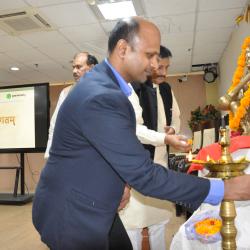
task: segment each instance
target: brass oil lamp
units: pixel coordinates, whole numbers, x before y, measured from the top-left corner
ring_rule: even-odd
[[[217,161],[212,161],[210,160],[202,164],[209,170],[208,177],[218,178],[222,178],[224,180],[232,178],[237,176],[244,175],[244,170],[247,166],[249,162],[245,160],[237,161],[233,161],[229,151],[230,142],[229,131],[225,126],[225,122],[223,118],[223,125],[219,132],[220,136],[219,144],[221,145],[221,158]],[[236,217],[236,212],[235,205],[233,200],[223,200],[220,207],[220,215],[222,219],[222,227],[221,231],[222,241],[222,248],[225,250],[233,250],[237,248],[236,243],[236,238],[237,230],[235,226],[234,221]],[[250,86],[250,46],[246,50],[246,73],[239,83],[231,90],[219,99],[219,109],[226,111],[231,111],[235,115],[236,112],[239,106],[242,95]],[[241,119],[240,124],[241,129],[243,130],[243,134],[250,135],[250,109],[248,108],[246,115]]]
[[[203,164],[209,171],[207,177],[220,178],[224,180],[229,179],[237,176],[244,175],[244,170],[247,166],[248,162],[244,161],[234,162],[229,151],[230,142],[229,131],[227,128],[223,127],[219,130],[220,136],[219,144],[221,145],[221,153],[222,151],[221,158],[217,161],[209,161]],[[235,226],[234,221],[236,217],[236,211],[235,206],[233,200],[226,200],[224,199],[221,204],[220,209],[220,215],[222,219],[222,226],[221,230],[222,242],[222,250],[233,250],[237,249],[236,242],[236,238],[237,230]]]

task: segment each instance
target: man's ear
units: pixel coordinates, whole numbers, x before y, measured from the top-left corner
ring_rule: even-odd
[[[120,39],[117,44],[118,54],[120,58],[124,58],[128,48],[128,44],[126,40],[122,39]]]

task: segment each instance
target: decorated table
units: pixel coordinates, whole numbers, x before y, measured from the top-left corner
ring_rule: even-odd
[[[241,175],[245,173],[250,174],[250,73],[250,36],[245,38],[240,55],[237,62],[237,67],[234,73],[231,85],[226,94],[219,99],[219,108],[225,111],[229,111],[229,126],[232,131],[244,135],[231,138],[231,143],[229,137],[229,131],[223,123],[220,129],[220,138],[219,143],[214,143],[200,150],[195,160],[196,164],[192,164],[188,172],[199,170],[199,175],[206,178],[208,170],[204,169],[204,166],[209,169],[209,176],[226,179]],[[250,201],[239,202],[235,202],[228,200],[223,200],[219,206],[211,206],[207,204],[202,204],[198,210],[182,225],[172,241],[170,248],[172,250],[185,250],[222,249],[222,244],[224,249],[250,250]],[[220,222],[222,226],[218,229]],[[222,218],[218,217],[220,213]],[[223,234],[223,240],[220,239]]]
[[[170,249],[173,250],[198,250],[209,249],[213,250],[217,249],[221,249],[221,241],[222,240],[218,239],[214,242],[208,243],[202,239],[193,235],[190,227],[194,227],[193,234],[196,229],[197,221],[201,220],[207,217],[208,214],[211,214],[219,216],[220,205],[216,206],[212,206],[208,204],[202,204],[187,221],[181,226],[179,230],[174,237],[171,244]],[[237,242],[237,250],[250,250],[250,201],[236,201],[235,203],[236,211],[237,215],[235,221],[235,225],[237,229],[236,244]],[[230,148],[231,155],[234,161],[244,158],[249,161],[250,159],[250,136],[237,136],[239,137],[232,138]],[[216,160],[219,158],[221,152],[220,147],[218,143],[214,143],[202,149],[199,153],[196,158],[200,160],[206,159],[208,155],[212,158]],[[199,175],[204,176],[209,172],[196,163],[191,167],[191,171],[199,169]],[[245,174],[250,174],[250,163],[245,170]]]
[[[203,243],[199,240],[189,240],[186,234],[185,229],[185,225],[193,219],[198,215],[202,214],[208,211],[214,210],[219,213],[219,206],[212,206],[203,204],[189,219],[189,220],[182,225],[177,233],[174,237],[171,244],[170,249],[173,250],[212,250],[221,249],[221,240],[214,243]],[[236,238],[237,246],[237,250],[250,250],[250,202],[242,203],[236,203],[236,207],[237,215],[235,222],[236,227],[238,231]]]

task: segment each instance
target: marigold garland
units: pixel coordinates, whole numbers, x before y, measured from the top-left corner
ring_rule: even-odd
[[[229,112],[229,125],[232,130],[238,130],[239,128],[241,119],[243,118],[246,113],[248,108],[249,108],[250,102],[250,87],[246,92],[245,90],[244,96],[240,101],[240,105],[237,110],[234,116],[233,112]],[[228,90],[228,93],[232,91],[240,82],[244,74],[244,69],[246,62],[246,50],[250,45],[250,36],[246,37],[244,41],[242,46],[242,50],[237,62],[237,67],[234,73],[232,81],[232,84]]]

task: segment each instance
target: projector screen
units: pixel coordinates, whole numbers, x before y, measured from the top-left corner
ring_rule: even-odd
[[[44,152],[47,144],[49,123],[49,83],[39,83],[41,84],[36,84],[17,86],[0,87],[0,152],[4,153],[13,152]]]

